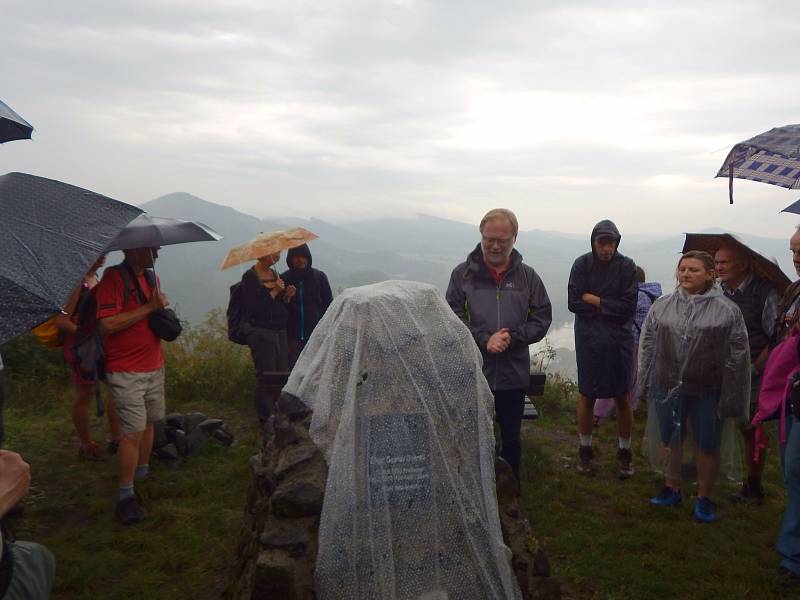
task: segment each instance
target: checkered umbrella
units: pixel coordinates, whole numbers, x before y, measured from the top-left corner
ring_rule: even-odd
[[[6,104],[0,101],[0,143],[16,140],[29,139],[33,131],[33,127]]]
[[[761,182],[791,189],[800,189],[800,123],[776,128],[735,145],[727,156],[716,177],[729,177],[729,203],[733,204],[733,178],[738,178]]]

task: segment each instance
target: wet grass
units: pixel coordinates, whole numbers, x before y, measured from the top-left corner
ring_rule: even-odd
[[[524,502],[535,532],[548,551],[553,573],[562,583],[566,598],[631,599],[681,598],[704,599],[771,599],[800,597],[800,591],[780,587],[776,574],[778,559],[775,546],[786,497],[781,478],[777,451],[769,453],[765,481],[767,499],[763,507],[735,505],[727,499],[736,489],[727,485],[716,488],[714,495],[720,520],[713,524],[696,524],[691,517],[695,487],[684,486],[684,507],[653,509],[647,500],[659,490],[663,481],[648,469],[637,442],[634,449],[636,473],[628,482],[616,479],[616,423],[605,423],[595,430],[594,443],[599,452],[597,475],[589,478],[576,473],[577,439],[573,401],[552,389],[540,403],[542,418],[523,427],[525,451],[523,468]],[[635,440],[640,441],[644,425],[644,411],[639,411]]]
[[[24,502],[25,514],[12,522],[18,538],[44,543],[57,558],[57,578],[53,598],[86,599],[111,598],[184,599],[204,599],[219,598],[230,579],[250,476],[247,459],[258,450],[258,438],[249,401],[169,403],[168,410],[183,412],[197,411],[226,420],[236,437],[236,444],[228,449],[209,442],[200,454],[174,467],[153,461],[153,479],[136,486],[152,516],[142,524],[126,527],[116,521],[113,513],[117,488],[115,459],[104,462],[82,462],[77,459],[77,441],[69,417],[69,390],[65,386],[48,388],[49,400],[25,405],[11,401],[6,414],[7,439],[4,447],[20,452],[32,466],[33,487]],[[94,421],[95,439],[105,440],[104,422]]]

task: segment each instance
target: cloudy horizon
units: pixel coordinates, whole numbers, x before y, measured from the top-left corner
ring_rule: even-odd
[[[779,125],[800,122],[796,108],[800,78],[794,59],[800,31],[800,8],[792,1],[743,2],[704,1],[677,5],[622,0],[552,4],[513,2],[496,5],[477,2],[361,1],[276,3],[185,1],[58,4],[12,0],[4,3],[1,98],[35,126],[34,140],[0,145],[3,172],[22,171],[66,181],[136,204],[179,190],[261,217],[287,215],[338,222],[388,216],[412,217],[418,212],[475,224],[489,207],[506,206],[518,213],[521,228],[581,233],[605,216],[614,219],[624,233],[666,233],[715,227],[769,237],[787,237],[798,218],[777,212],[800,196],[796,191],[739,180],[734,181],[735,205],[728,206],[727,180],[713,178],[732,144]]]

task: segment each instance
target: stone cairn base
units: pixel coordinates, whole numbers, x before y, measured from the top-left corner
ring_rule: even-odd
[[[313,575],[317,552],[317,537],[327,475],[327,467],[320,451],[308,435],[311,411],[295,397],[283,393],[277,403],[275,414],[270,419],[265,432],[265,444],[261,453],[251,457],[250,464],[253,476],[241,529],[236,567],[228,593],[229,597],[244,600],[266,599],[285,600],[314,600]],[[525,600],[555,600],[561,597],[558,581],[551,578],[548,558],[532,534],[529,522],[519,501],[517,483],[508,464],[499,457],[495,462],[498,500],[504,541],[513,550],[512,566]]]

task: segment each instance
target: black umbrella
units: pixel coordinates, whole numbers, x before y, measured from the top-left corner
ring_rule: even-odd
[[[112,242],[106,250],[110,251],[137,248],[156,247],[202,241],[218,241],[223,237],[209,227],[201,223],[172,218],[159,217],[146,214],[142,214],[128,224]]]
[[[137,208],[96,193],[57,181],[20,173],[10,173],[0,177],[0,344],[38,325],[60,311],[82,276],[123,228],[143,211]]]
[[[769,281],[781,295],[791,282],[787,275],[783,272],[777,263],[765,257],[745,244],[734,235],[727,233],[685,233],[686,238],[682,252],[686,252],[690,250],[700,250],[705,251],[714,256],[717,250],[725,246],[734,246],[740,248],[749,259],[752,271],[758,276]]]
[[[790,205],[785,208],[781,211],[779,212],[784,212],[796,214],[800,214],[800,200],[797,200]]]
[[[16,140],[26,139],[30,139],[32,133],[33,127],[9,107],[0,100],[0,143]]]

